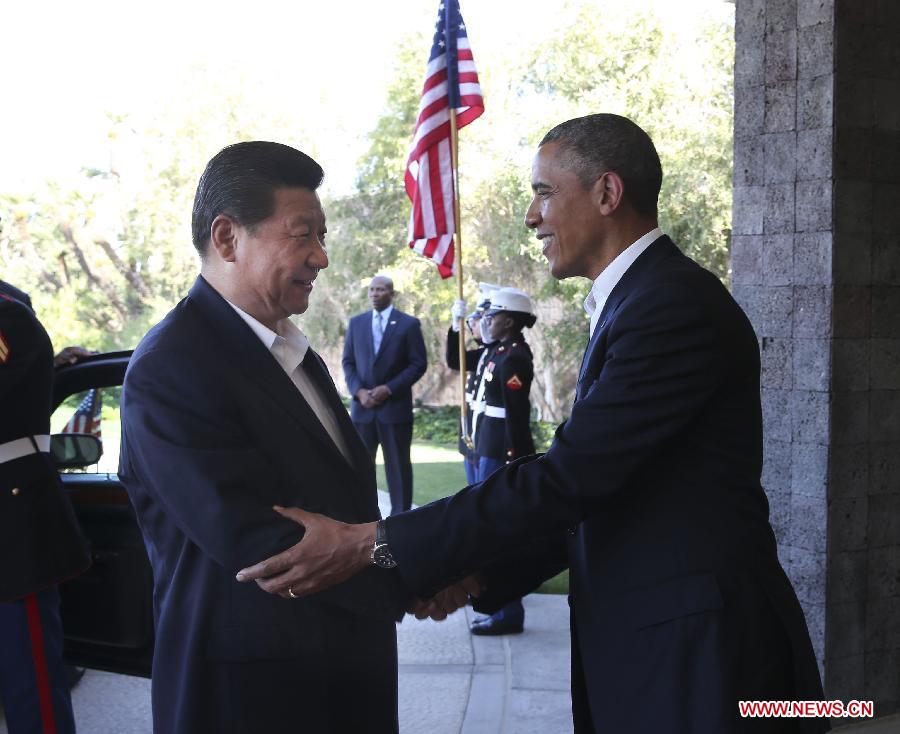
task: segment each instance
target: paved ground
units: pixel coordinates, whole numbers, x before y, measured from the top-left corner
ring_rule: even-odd
[[[459,612],[441,623],[408,618],[398,626],[399,661],[399,709],[402,734],[561,734],[572,731],[570,713],[568,655],[567,608],[564,597],[536,595],[526,600],[526,633],[508,638],[473,638],[468,631],[466,614]],[[82,734],[151,734],[150,680],[89,670],[72,693],[78,728]],[[8,733],[0,718],[0,733]]]

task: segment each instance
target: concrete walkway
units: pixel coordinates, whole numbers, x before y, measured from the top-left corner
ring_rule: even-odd
[[[442,623],[408,617],[398,626],[399,670],[399,709],[401,734],[561,734],[572,731],[569,692],[567,606],[564,597],[537,595],[526,599],[526,632],[506,638],[475,638],[468,633],[468,621],[472,613],[457,612]],[[79,734],[150,734],[152,730],[150,706],[150,680],[89,670],[72,693]],[[0,733],[8,734],[1,714]]]
[[[571,715],[568,624],[568,607],[564,596],[533,595],[525,599],[526,630],[523,634],[494,638],[474,637],[467,630],[473,615],[471,608],[453,615],[443,622],[419,621],[409,617],[398,626],[399,670],[399,701],[401,732],[411,734],[562,734],[572,731]]]

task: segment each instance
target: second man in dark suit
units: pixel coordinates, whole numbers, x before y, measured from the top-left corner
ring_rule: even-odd
[[[385,467],[393,515],[411,508],[413,480],[410,452],[413,422],[411,386],[426,372],[427,358],[419,320],[393,307],[394,287],[390,278],[380,275],[373,278],[367,290],[374,309],[352,317],[346,334],[342,363],[347,386],[352,398],[351,418],[374,460],[379,443],[384,453]]]

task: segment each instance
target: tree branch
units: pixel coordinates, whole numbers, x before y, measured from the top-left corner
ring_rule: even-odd
[[[121,275],[127,280],[143,299],[150,299],[152,295],[151,291],[142,277],[136,270],[128,266],[118,255],[110,243],[104,239],[95,239],[95,242],[105,253]]]
[[[114,287],[109,284],[103,282],[94,274],[89,265],[83,251],[77,242],[70,226],[66,223],[59,223],[59,229],[65,239],[71,246],[82,269],[89,281],[106,295],[110,303],[119,314],[123,321],[127,321],[128,315],[128,311],[116,293]]]

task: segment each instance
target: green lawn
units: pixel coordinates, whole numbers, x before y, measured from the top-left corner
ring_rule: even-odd
[[[466,485],[465,474],[461,456],[455,446],[446,446],[432,443],[416,441],[412,446],[412,458],[414,477],[414,504],[421,505],[453,494]],[[546,582],[538,589],[538,593],[552,593],[563,594],[568,593],[568,570]],[[376,464],[378,488],[387,491],[382,455],[379,448]]]

